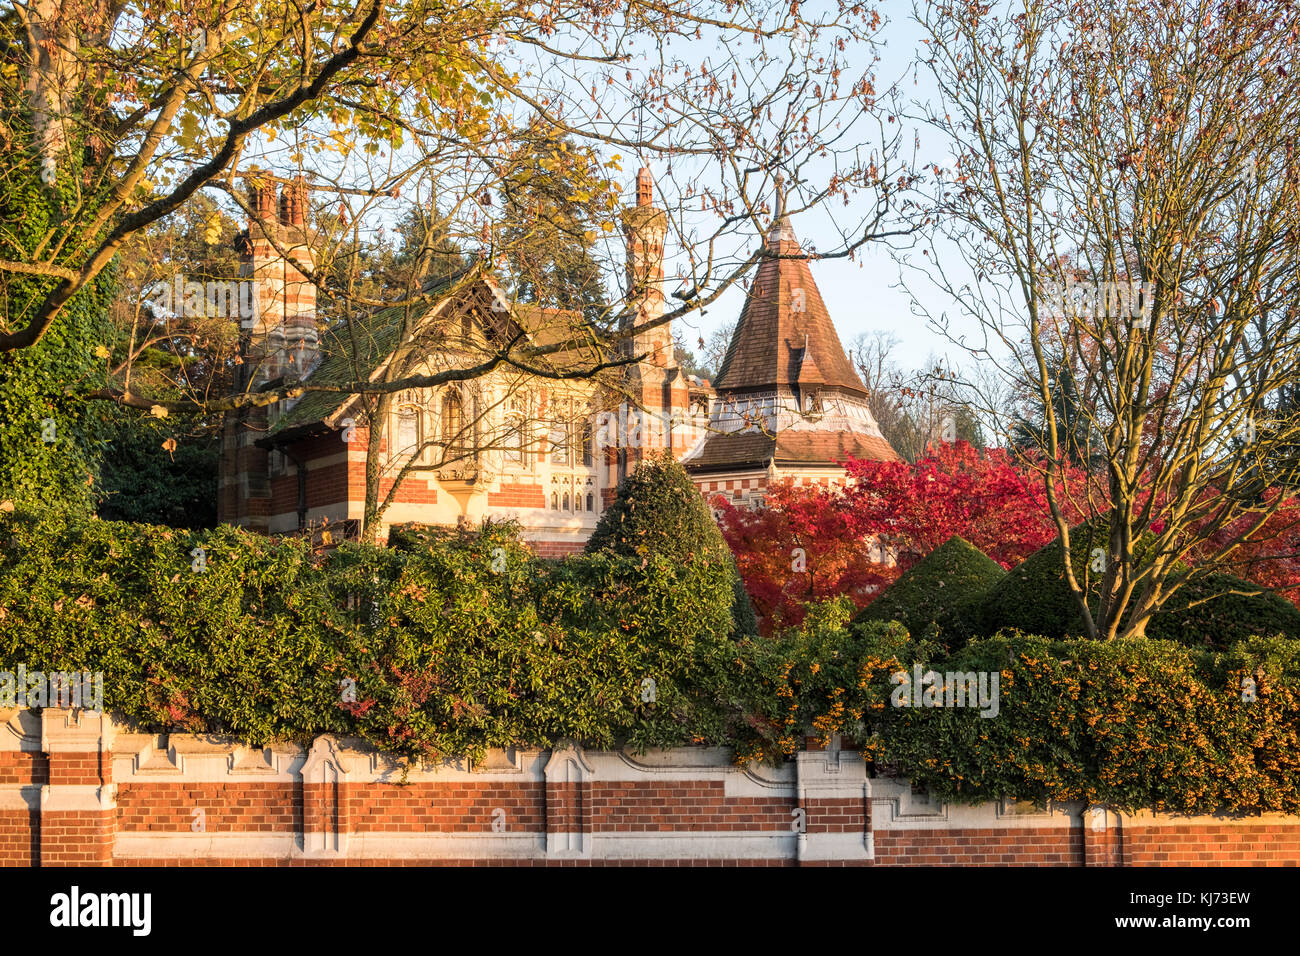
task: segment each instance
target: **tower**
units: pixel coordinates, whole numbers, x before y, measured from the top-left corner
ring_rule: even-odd
[[[688,383],[674,356],[674,343],[671,321],[646,329],[665,315],[664,270],[664,248],[667,231],[667,214],[653,203],[653,178],[647,166],[637,172],[636,204],[624,210],[622,219],[627,249],[628,306],[620,321],[620,330],[625,333],[624,354],[640,356],[640,361],[628,366],[622,383],[625,393],[618,415],[617,479],[621,481],[648,454],[667,449],[680,456],[686,449],[686,434],[680,423],[689,405]]]
[[[237,393],[258,391],[279,379],[306,377],[319,355],[316,309],[316,288],[299,267],[315,268],[306,225],[306,182],[300,177],[284,185],[277,196],[275,185],[263,179],[250,182],[249,196],[254,215],[237,241],[242,260],[240,277],[244,302],[253,306],[239,313],[241,362],[234,385]],[[265,532],[269,515],[270,487],[267,451],[253,444],[268,431],[281,410],[278,404],[228,412],[223,428],[218,488],[218,520]]]
[[[764,257],[756,272],[726,354],[713,384],[716,392],[707,435],[682,462],[706,496],[723,492],[738,501],[759,502],[773,479],[791,479],[803,483],[834,484],[846,479],[842,463],[849,458],[889,461],[898,457],[881,433],[869,408],[869,394],[845,353],[785,207],[783,176],[778,175],[775,214],[764,240]]]

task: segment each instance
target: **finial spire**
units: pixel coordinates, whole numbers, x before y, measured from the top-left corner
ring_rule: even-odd
[[[785,198],[785,188],[786,180],[783,172],[778,171],[775,177],[775,187],[776,193],[774,214],[768,234],[768,243],[772,244],[784,241],[795,241],[796,237],[789,222]]]

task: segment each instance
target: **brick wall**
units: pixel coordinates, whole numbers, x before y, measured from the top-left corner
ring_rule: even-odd
[[[0,865],[394,865],[427,863],[547,865],[1009,865],[1116,866],[1300,863],[1300,818],[1271,816],[1244,819],[1116,814],[1107,809],[1068,804],[1045,811],[1012,801],[960,807],[934,803],[901,780],[869,777],[858,753],[807,749],[780,768],[733,766],[726,750],[693,748],[635,754],[563,748],[549,751],[491,751],[480,766],[452,760],[402,773],[389,759],[353,741],[321,736],[307,749],[285,744],[256,749],[208,736],[132,734],[99,715],[50,709],[0,711]]]

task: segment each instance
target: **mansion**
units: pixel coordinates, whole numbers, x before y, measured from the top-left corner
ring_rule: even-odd
[[[843,481],[846,458],[895,460],[868,408],[866,391],[845,353],[781,201],[724,360],[713,383],[685,373],[675,362],[671,322],[641,330],[664,315],[665,212],[654,206],[651,172],[641,169],[634,204],[622,212],[631,305],[621,320],[627,356],[640,359],[593,376],[558,377],[594,365],[599,354],[583,347],[585,322],[573,313],[510,301],[488,273],[413,317],[408,309],[382,309],[341,329],[317,328],[315,288],[293,265],[313,261],[305,223],[306,189],[302,183],[255,186],[251,200],[257,216],[241,239],[244,277],[257,281],[260,308],[247,326],[240,389],[254,394],[292,377],[314,383],[381,382],[466,367],[506,340],[544,348],[555,376],[496,368],[472,380],[394,394],[385,427],[372,443],[361,397],[318,391],[229,414],[224,428],[219,480],[219,520],[271,534],[329,530],[332,537],[356,534],[365,510],[368,461],[386,526],[412,522],[448,526],[490,519],[515,519],[538,554],[557,556],[581,550],[623,477],[647,454],[670,450],[709,500],[719,493],[741,504],[760,504],[770,482],[781,480],[827,484]]]

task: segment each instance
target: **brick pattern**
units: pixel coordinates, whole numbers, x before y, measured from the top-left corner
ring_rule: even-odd
[[[1066,829],[934,829],[877,831],[875,838],[876,865],[923,866],[951,865],[956,866],[1082,866],[1084,859],[1084,838],[1082,828],[1074,827]]]
[[[488,493],[488,507],[519,508],[544,508],[546,504],[544,492],[541,484],[527,484],[502,482],[499,491]]]
[[[302,829],[303,807],[295,785],[287,783],[231,784],[176,782],[178,783],[119,784],[117,790],[117,827],[120,832],[193,832],[201,819],[204,832],[296,832]]]
[[[41,866],[103,866],[112,864],[112,851],[115,828],[111,813],[100,811],[63,811],[52,813],[45,811],[39,825]]]
[[[583,541],[571,541],[537,541],[529,542],[530,547],[538,556],[546,558],[559,558],[581,553],[585,545]]]
[[[411,784],[403,787],[387,786],[360,786],[355,788],[349,802],[350,832],[409,831],[451,833],[479,833],[492,832],[495,810],[503,810],[503,824],[509,832],[545,832],[547,795],[542,785],[524,786],[487,782],[481,783]]]
[[[1126,866],[1253,866],[1300,865],[1300,827],[1274,824],[1210,825],[1149,827],[1130,825],[1122,828],[1122,864]]]
[[[620,860],[580,859],[551,860],[547,859],[439,859],[435,863],[440,867],[640,867],[788,867],[796,865],[794,861],[782,858],[764,859],[707,859],[683,858]],[[202,859],[135,858],[115,861],[115,866],[162,867],[209,866],[224,867],[268,867],[285,866],[304,867],[327,866],[368,867],[427,867],[431,861],[418,859],[280,859],[208,858]]]
[[[0,810],[0,866],[33,866],[40,862],[40,815],[38,809],[26,810]]]
[[[756,775],[726,763],[724,753],[688,748],[644,763],[624,755],[568,750],[491,757],[481,768],[445,767],[397,783],[368,753],[322,737],[308,752],[282,747],[250,762],[237,745],[175,736],[166,746],[143,734],[117,736],[123,745],[114,756],[100,750],[115,733],[107,720],[96,723],[48,709],[40,715],[41,733],[25,731],[15,750],[0,751],[0,865],[442,865],[683,866],[860,865],[1049,866],[1300,865],[1300,818],[1218,819],[1118,815],[1095,808],[1025,814],[1004,805],[955,809],[908,802],[906,785],[868,779],[858,754],[809,750],[798,755],[791,772]],[[682,858],[683,848],[700,849],[701,859]],[[115,761],[120,780],[111,788]],[[792,820],[804,822],[798,838]]]
[[[591,830],[595,832],[650,832],[703,831],[790,832],[793,803],[790,797],[761,798],[724,796],[724,783],[717,781],[690,781],[667,784],[624,782],[594,784],[591,789]]]

